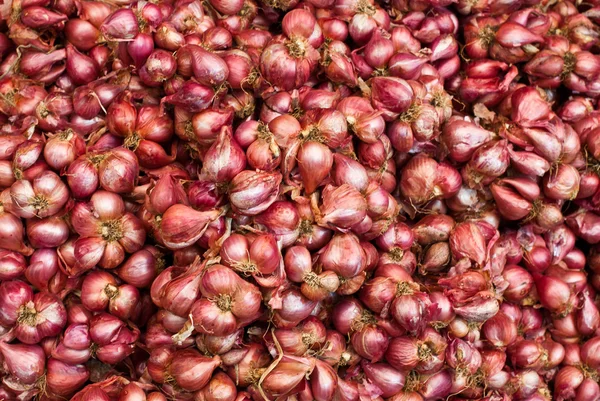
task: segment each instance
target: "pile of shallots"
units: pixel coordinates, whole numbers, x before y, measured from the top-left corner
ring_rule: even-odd
[[[0,10],[0,401],[79,401],[600,401],[600,1],[488,0],[5,0]]]

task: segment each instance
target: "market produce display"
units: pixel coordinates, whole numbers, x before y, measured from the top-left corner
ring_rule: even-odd
[[[0,401],[173,401],[600,401],[600,108],[600,3],[539,0],[27,0],[3,0],[0,29]]]

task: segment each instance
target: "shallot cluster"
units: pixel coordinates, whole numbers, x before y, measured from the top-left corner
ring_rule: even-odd
[[[0,401],[82,401],[600,401],[600,1],[481,0],[5,0],[0,11]]]

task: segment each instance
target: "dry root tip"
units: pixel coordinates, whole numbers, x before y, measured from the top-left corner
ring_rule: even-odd
[[[414,291],[413,286],[408,282],[404,282],[404,281],[397,284],[396,293],[397,296],[410,295],[414,293]]]
[[[403,112],[399,117],[400,122],[410,123],[416,121],[419,116],[421,112],[421,107],[419,103],[419,102],[414,101],[416,102],[411,103],[411,104],[407,111]]]
[[[138,134],[134,132],[125,139],[124,142],[123,146],[127,148],[132,151],[134,151],[138,148],[140,143],[142,139]]]
[[[250,86],[251,87],[255,87],[257,84],[260,76],[259,72],[257,68],[252,68],[252,69],[243,81],[242,83],[244,83]]]
[[[574,70],[576,62],[576,58],[574,54],[570,52],[566,52],[563,58],[564,65],[563,63],[563,69],[561,74],[561,78],[564,79]]]
[[[374,315],[370,312],[366,310],[362,312],[361,316],[360,316],[352,321],[351,326],[351,330],[354,331],[358,331],[362,330],[365,326],[373,325],[377,323],[377,320]]]
[[[232,299],[230,295],[226,294],[220,294],[216,299],[216,304],[219,309],[225,312],[230,311],[232,307]]]
[[[419,389],[420,383],[420,376],[417,372],[413,370],[414,371],[410,371],[406,377],[405,385],[403,389],[404,391],[409,392],[415,391]]]
[[[36,195],[30,199],[30,205],[37,211],[42,211],[47,209],[49,205],[49,203],[45,196],[40,195]]]
[[[359,13],[366,14],[370,16],[374,15],[376,11],[376,9],[369,1],[365,0],[360,0],[357,6],[357,12]]]
[[[24,305],[19,308],[17,320],[18,322],[32,327],[36,326],[37,322],[37,312],[34,307],[31,301]]]
[[[386,76],[390,75],[389,74],[386,68],[378,68],[374,70],[371,75],[374,77]]]
[[[479,33],[478,37],[483,46],[483,47],[488,48],[493,42],[495,38],[495,28],[489,25],[487,25],[483,27]]]
[[[108,298],[112,299],[113,298],[118,294],[118,288],[113,285],[109,284],[104,288],[104,291]]]
[[[237,263],[233,266],[232,267],[237,271],[241,273],[246,276],[249,276],[258,272],[258,268],[257,268],[256,264],[253,263],[248,261],[249,262],[243,262]]]
[[[388,252],[390,257],[393,261],[398,262],[402,261],[404,255],[404,251],[401,249],[397,247],[395,247]]]
[[[312,333],[306,333],[302,334],[302,340],[303,344],[309,348],[314,344],[315,344],[316,340],[315,335]]]
[[[425,361],[431,357],[432,353],[432,351],[430,347],[425,343],[420,343],[418,346],[417,355],[420,361]]]
[[[311,287],[315,288],[320,287],[320,280],[317,274],[313,272],[309,272],[304,275],[303,279],[305,283]]]
[[[262,140],[267,141],[271,139],[273,135],[272,134],[269,129],[267,125],[261,122],[258,124],[257,131],[257,137]]]
[[[311,221],[309,220],[302,220],[299,226],[299,233],[301,237],[305,237],[313,234],[313,225]]]
[[[295,58],[301,58],[305,56],[307,48],[307,44],[305,40],[301,38],[296,37],[286,41],[286,46],[290,55]]]
[[[246,104],[244,107],[239,110],[236,111],[235,114],[237,118],[244,119],[254,113],[255,108],[254,104]]]
[[[98,167],[101,162],[106,158],[106,156],[101,154],[92,154],[87,157],[88,161],[94,165],[96,167]]]
[[[117,220],[112,220],[101,223],[99,233],[104,240],[109,242],[113,242],[122,239],[124,235],[121,222],[118,218]]]

